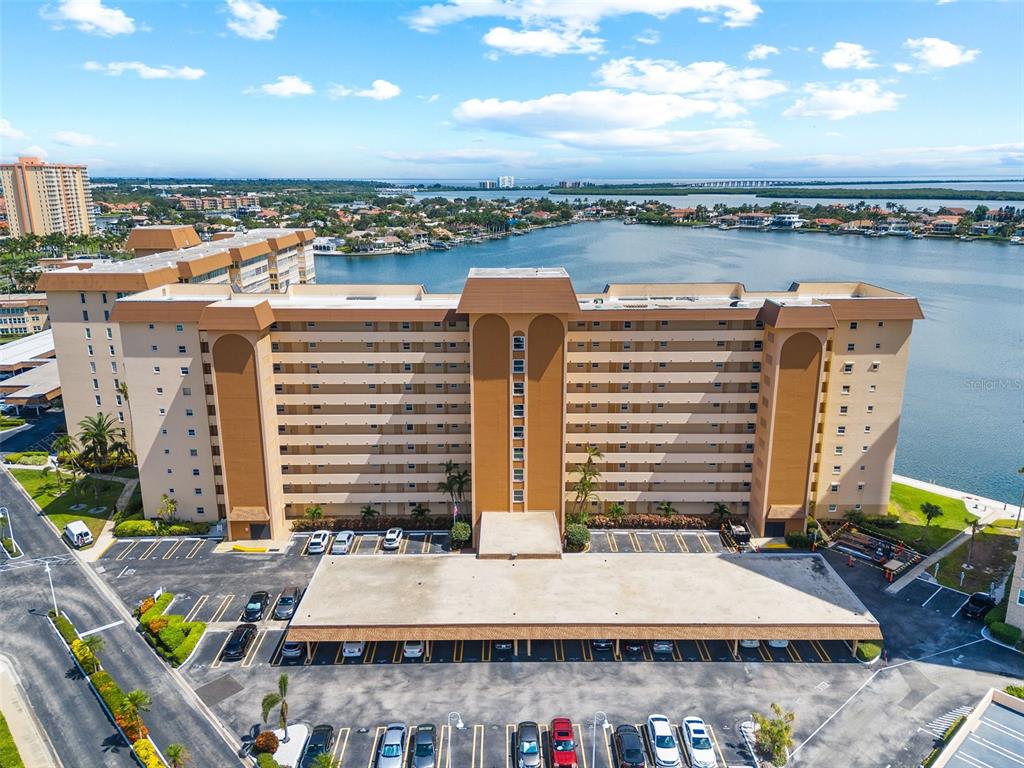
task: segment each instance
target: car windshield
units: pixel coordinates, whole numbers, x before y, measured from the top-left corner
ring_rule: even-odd
[[[642,761],[642,752],[638,749],[624,749],[626,761],[632,764],[640,764]]]
[[[973,605],[985,605],[989,600],[988,595],[972,595],[970,598],[970,603]]]
[[[694,736],[691,741],[693,749],[698,750],[706,750],[711,749],[711,742],[707,737],[701,736]]]
[[[383,757],[393,758],[401,756],[401,746],[397,744],[386,744],[383,748],[381,753]]]
[[[538,753],[538,745],[536,741],[529,740],[521,742],[521,750],[522,754],[529,755],[533,755]]]
[[[252,600],[247,603],[247,610],[256,610],[260,608],[261,604],[258,600]]]
[[[415,755],[419,757],[427,757],[432,756],[434,752],[433,745],[428,742],[417,744],[415,752]]]
[[[322,744],[311,744],[307,749],[307,757],[315,757],[324,754],[325,750]]]
[[[293,601],[293,597],[289,596],[282,596],[279,601],[279,605],[284,606],[288,606],[292,605]]]
[[[572,751],[576,748],[575,742],[569,739],[556,739],[554,742],[554,751]]]
[[[674,739],[669,735],[658,735],[655,739],[655,743],[657,748],[665,749],[674,747],[675,745]]]

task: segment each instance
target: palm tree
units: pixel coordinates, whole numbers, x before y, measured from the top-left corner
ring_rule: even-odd
[[[411,515],[414,519],[421,520],[429,515],[429,508],[418,501],[411,511]]]
[[[1016,520],[1014,527],[1015,529],[1020,527],[1021,521],[1021,514],[1024,509],[1024,490],[1022,490],[1021,500],[1017,515]],[[1018,474],[1024,479],[1024,465],[1018,469]]]
[[[941,516],[943,512],[942,508],[935,504],[928,502],[920,504],[920,509],[922,514],[926,520],[925,528],[916,541],[921,541],[926,535],[931,522],[935,518]]]
[[[663,501],[657,508],[657,510],[660,514],[670,518],[676,514],[676,511],[670,501]]]
[[[128,423],[129,429],[126,435],[127,439],[127,443],[134,454],[134,441],[133,432],[131,428],[133,423],[132,418],[131,405],[129,397],[127,383],[123,380],[118,383],[117,391],[125,404],[128,414]]]
[[[323,517],[323,511],[321,505],[312,505],[314,506],[307,507],[305,511],[305,519],[312,521],[320,521]]]
[[[63,453],[67,458],[67,460],[74,470],[78,468],[77,461],[78,446],[74,437],[69,434],[63,434],[54,439],[51,445],[51,449],[58,457],[56,464],[56,471],[58,486],[58,490],[62,484],[62,476],[60,470],[60,457]]]
[[[278,679],[277,691],[268,693],[263,697],[261,705],[263,722],[268,724],[270,713],[275,707],[279,707],[279,725],[284,734],[283,742],[287,742],[289,737],[287,721],[288,715],[288,708],[287,697],[289,677],[287,674],[281,674]]]
[[[340,764],[330,753],[321,753],[311,762],[312,768],[337,768]]]
[[[186,747],[180,743],[173,743],[167,746],[165,755],[170,762],[171,768],[184,768],[188,765],[193,762],[192,756]]]
[[[616,501],[608,507],[607,513],[608,517],[617,522],[619,520],[624,516],[626,511],[624,507]]]
[[[586,461],[582,464],[577,465],[576,470],[579,477],[574,487],[575,495],[573,503],[574,516],[584,523],[585,507],[591,502],[599,499],[593,484],[600,478],[601,472],[596,462],[603,459],[603,454],[597,446],[588,445],[586,449],[587,457]]]
[[[713,507],[712,514],[717,520],[718,527],[721,527],[724,522],[730,517],[730,511],[727,505],[721,502],[716,502]]]
[[[368,521],[373,519],[377,517],[379,513],[371,504],[367,504],[361,508],[360,513],[364,521]]]
[[[109,461],[112,446],[116,441],[113,418],[107,414],[97,413],[80,421],[78,439],[83,448],[82,456],[92,462],[94,471],[98,474]],[[98,483],[95,487],[97,498],[100,492]]]
[[[83,644],[92,654],[94,658],[94,668],[91,672],[97,671],[99,662],[98,655],[103,650],[104,644],[103,638],[97,634],[92,634],[80,639]]]
[[[444,481],[438,483],[438,492],[448,494],[454,506],[455,500],[455,488],[452,476],[449,475]]]
[[[456,499],[461,502],[463,499],[465,491],[470,483],[470,474],[468,470],[460,470],[452,475],[453,491]]]
[[[135,689],[126,693],[118,709],[118,714],[122,715],[129,723],[137,729],[141,722],[141,713],[150,711],[152,700],[149,694],[141,689]]]

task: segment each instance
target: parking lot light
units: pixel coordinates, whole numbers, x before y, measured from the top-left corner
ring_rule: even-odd
[[[448,714],[447,718],[447,722],[450,727],[452,724],[453,718],[456,720],[455,727],[461,730],[465,728],[465,725],[462,719],[460,713],[453,711]]]

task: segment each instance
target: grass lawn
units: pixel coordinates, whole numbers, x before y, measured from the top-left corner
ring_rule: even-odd
[[[970,561],[973,568],[965,571],[963,585],[959,584],[962,565],[967,562],[970,542],[965,543],[941,560],[939,565],[938,580],[941,584],[967,592],[988,591],[994,581],[997,587],[1013,569],[1020,530],[1013,528],[1013,521],[1000,520],[978,531]]]
[[[2,714],[0,714],[0,766],[7,768],[24,768],[24,764],[20,756],[6,721]]]
[[[100,534],[104,523],[113,511],[114,505],[124,486],[122,482],[99,480],[100,492],[96,497],[95,482],[92,478],[79,481],[69,489],[65,479],[65,492],[59,496],[56,479],[52,473],[45,478],[41,471],[25,469],[10,469],[12,474],[42,509],[44,513],[59,530],[63,530],[64,525],[73,520],[82,520],[95,538]],[[90,515],[89,509],[103,505],[106,509],[102,514]],[[79,503],[88,505],[85,510],[70,511],[71,506]]]
[[[885,529],[886,533],[927,554],[935,551],[965,528],[976,516],[969,513],[962,500],[936,494],[898,483],[892,482],[888,514],[900,516],[900,523],[895,529]],[[926,531],[926,521],[919,508],[925,502],[935,504],[943,510],[943,514],[933,519]]]

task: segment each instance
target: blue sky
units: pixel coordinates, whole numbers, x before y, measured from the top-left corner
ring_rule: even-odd
[[[508,173],[528,180],[723,177],[1024,177],[1024,2],[773,2],[769,0],[442,0],[424,3],[221,0],[141,3],[118,0],[53,0],[49,3],[5,2],[0,9],[0,153],[5,159],[28,152],[90,165],[93,175],[281,176],[476,179]]]

